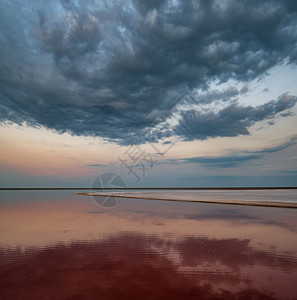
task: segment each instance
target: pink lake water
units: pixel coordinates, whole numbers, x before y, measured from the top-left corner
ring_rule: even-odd
[[[297,210],[288,208],[242,206],[238,205],[184,202],[154,201],[139,199],[123,199],[120,204],[112,208],[104,208],[96,204],[90,196],[81,196],[69,191],[0,191],[0,299],[293,299],[297,297]],[[253,201],[268,199],[275,200],[275,192],[265,191],[248,195],[243,191],[236,191],[236,200],[248,198]],[[231,199],[235,194],[227,191],[223,193],[204,193],[202,197]],[[292,191],[278,191],[278,201],[296,201]]]

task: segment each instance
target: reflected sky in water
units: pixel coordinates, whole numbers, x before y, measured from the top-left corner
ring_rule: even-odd
[[[297,222],[296,209],[239,206],[195,203],[189,203],[125,199],[116,207],[108,209],[97,206],[89,196],[79,196],[69,191],[21,191],[1,191],[0,230],[0,299],[183,299],[292,299],[297,296]]]

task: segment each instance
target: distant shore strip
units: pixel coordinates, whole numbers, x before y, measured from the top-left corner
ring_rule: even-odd
[[[143,187],[139,188],[131,187],[133,188],[117,188],[117,190],[277,190],[296,189],[297,191],[297,187],[165,187],[151,188],[147,188]],[[4,187],[0,187],[0,191],[3,190],[58,190],[100,190],[104,191],[109,190],[114,190],[114,188],[105,188],[75,187]]]

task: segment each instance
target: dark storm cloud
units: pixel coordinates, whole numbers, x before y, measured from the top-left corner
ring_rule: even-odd
[[[225,103],[248,91],[247,86],[239,90],[229,88],[223,96],[209,89],[209,84],[215,80],[222,82],[232,79],[244,82],[262,75],[273,66],[285,62],[296,64],[297,58],[297,9],[294,1],[178,1],[174,4],[170,1],[125,1],[121,2],[53,0],[42,6],[41,1],[1,1],[0,24],[1,57],[0,62],[0,121],[9,120],[20,124],[25,122],[33,126],[43,126],[62,132],[68,131],[74,134],[100,136],[126,144],[143,141],[137,140],[171,104],[185,91],[191,92],[195,89],[203,89],[207,92],[201,96],[201,104],[219,100]],[[249,121],[236,123],[237,128],[229,128],[231,124],[223,125],[223,129],[207,129],[205,133],[197,132],[192,135],[185,134],[185,139],[195,139],[201,135],[205,138],[212,136],[233,136],[239,134],[247,134],[247,128],[252,123],[267,117],[263,106],[253,109],[231,104],[217,116],[232,120],[232,115],[245,114]],[[214,112],[209,112],[200,116],[203,124],[213,128]],[[266,104],[277,112],[277,106],[282,102]]]
[[[182,113],[182,117],[175,129],[176,134],[183,136],[185,140],[206,139],[210,137],[229,137],[241,135],[248,135],[249,131],[248,128],[256,122],[268,119],[271,119],[281,112],[291,108],[296,104],[297,98],[286,94],[284,94],[274,101],[270,101],[262,105],[256,107],[239,105],[235,102],[222,109],[217,112],[214,112],[210,109],[205,111],[189,110]]]
[[[243,151],[231,154],[227,156],[199,157],[195,157],[179,160],[170,160],[174,162],[199,163],[204,165],[223,168],[227,168],[234,167],[244,164],[244,163],[261,157],[266,154],[270,153],[274,153],[285,149],[297,143],[297,137],[293,137],[288,141],[278,146],[269,148],[265,148],[257,151]]]

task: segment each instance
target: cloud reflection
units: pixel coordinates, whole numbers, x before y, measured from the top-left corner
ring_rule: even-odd
[[[284,272],[294,272],[297,267],[297,260],[292,256],[281,256],[273,250],[269,253],[264,251],[256,250],[249,246],[249,240],[229,239],[222,240],[203,238],[188,237],[176,242],[169,241],[156,235],[149,235],[124,232],[104,239],[89,241],[77,241],[67,245],[59,242],[53,246],[27,248],[24,252],[19,248],[13,248],[1,247],[0,254],[1,275],[0,290],[1,299],[41,299],[162,299],[274,299],[272,293],[257,287],[253,278],[249,276],[246,266],[264,266],[268,275],[270,269],[276,271],[278,275]],[[220,282],[225,282],[225,287],[221,289]],[[183,266],[192,268],[190,272]]]

